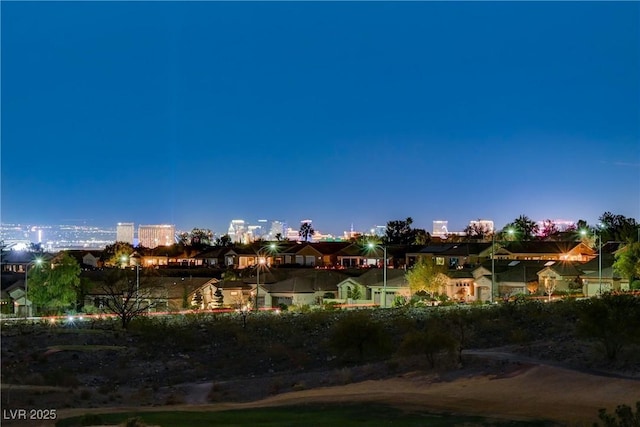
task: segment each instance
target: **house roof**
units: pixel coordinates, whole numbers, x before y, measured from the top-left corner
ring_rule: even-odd
[[[477,242],[470,243],[465,242],[454,244],[438,254],[445,256],[461,256],[478,255],[486,249],[491,247],[491,243],[483,243]]]
[[[574,249],[577,246],[581,244],[581,242],[569,241],[514,241],[508,242],[501,243],[501,247],[505,250],[511,253],[543,254],[550,254],[548,253],[556,254],[567,253]]]
[[[328,270],[317,270],[308,270],[308,273],[294,276],[287,279],[266,285],[265,288],[270,292],[279,293],[283,292],[292,293],[312,293],[320,291],[335,291],[338,284],[348,278],[348,275],[336,271]]]
[[[222,280],[224,281],[217,282],[214,286],[223,290],[233,289],[250,290],[254,287],[250,285],[241,280]],[[263,283],[260,284],[263,286]]]
[[[308,244],[323,255],[334,255],[343,249],[353,244],[349,242],[318,242],[316,243],[310,243]]]
[[[224,255],[229,254],[232,252],[238,255],[258,256],[258,250],[255,248],[251,246],[236,246],[238,247],[234,247],[226,248],[227,250]]]
[[[512,261],[507,264],[507,268],[496,275],[497,282],[522,282],[520,283],[528,282],[537,281],[538,277],[537,273],[545,267],[545,263],[549,261]]]
[[[380,268],[371,268],[359,276],[352,279],[365,286],[372,285],[383,282],[384,273],[384,269]],[[387,283],[399,277],[405,278],[404,277],[406,273],[404,269],[387,269]]]
[[[183,297],[186,289],[188,295],[201,288],[210,282],[215,285],[216,280],[212,278],[207,278],[195,277],[181,281],[176,281],[175,278],[166,277],[160,282],[159,286],[166,288],[168,299],[178,299]]]
[[[614,255],[610,253],[606,253],[602,252],[602,260],[600,263],[599,257],[594,258],[587,262],[580,265],[579,269],[585,272],[594,271],[599,271],[600,267],[604,268],[611,267],[615,261]]]
[[[559,261],[547,266],[547,268],[564,277],[579,276],[584,272],[579,268],[582,264],[578,263],[564,261]]]
[[[462,269],[449,270],[445,273],[449,278],[454,279],[460,279],[465,278],[472,279],[474,278],[473,274],[473,270],[468,268],[467,268]]]
[[[424,254],[438,254],[451,248],[457,244],[447,243],[441,243],[443,244],[438,244],[425,246],[417,253]]]
[[[228,247],[215,247],[210,249],[209,249],[198,254],[193,257],[193,258],[198,259],[202,259],[219,258],[225,254],[229,249]]]

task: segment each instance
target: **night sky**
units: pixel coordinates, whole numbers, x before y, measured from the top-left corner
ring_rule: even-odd
[[[59,223],[72,221],[111,226],[120,221],[150,224],[171,223],[184,230],[202,226],[224,234],[231,219],[281,219],[296,227],[300,220],[310,218],[319,231],[341,233],[351,227],[361,230],[411,216],[415,226],[430,230],[432,220],[449,220],[449,230],[462,230],[471,219],[493,219],[499,228],[523,213],[535,220],[558,219],[595,221],[605,211],[640,219],[640,3],[572,2],[276,2],[1,2],[2,92],[2,223]]]

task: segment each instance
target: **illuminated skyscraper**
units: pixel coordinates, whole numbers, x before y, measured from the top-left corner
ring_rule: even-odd
[[[239,243],[243,243],[246,231],[245,225],[245,221],[240,219],[236,219],[231,221],[230,226],[229,224],[228,234],[232,242]]]
[[[121,223],[117,223],[116,237],[116,241],[121,242],[125,242],[133,245],[134,237],[134,223]]]
[[[138,238],[141,246],[149,248],[154,248],[158,246],[169,246],[175,243],[175,225],[139,225]]]
[[[448,221],[444,220],[435,220],[437,221],[433,221],[433,231],[432,235],[436,237],[446,237],[448,233],[449,235],[448,226]]]

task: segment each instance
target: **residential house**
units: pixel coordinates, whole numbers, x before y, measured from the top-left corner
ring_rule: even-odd
[[[581,276],[584,285],[583,292],[585,296],[594,296],[614,290],[629,290],[630,284],[628,279],[622,277],[613,267],[615,260],[615,255],[611,253],[607,253],[603,251],[601,259],[597,258],[583,264],[578,268],[583,272]]]
[[[226,267],[225,262],[225,253],[230,249],[227,247],[214,247],[198,254],[194,256],[194,259],[199,260],[202,266],[215,267]]]
[[[582,264],[578,263],[561,261],[550,261],[544,264],[544,268],[537,272],[539,285],[536,290],[530,289],[531,293],[550,294],[557,292],[570,292],[583,293],[583,278],[580,277],[585,273],[580,268]]]
[[[597,256],[596,251],[583,242],[567,241],[513,241],[509,242],[496,242],[495,258],[505,260],[523,260],[570,261],[585,262],[590,260]],[[492,249],[490,244],[489,247],[483,251],[482,256],[490,257]]]
[[[289,306],[294,305],[321,305],[324,299],[335,299],[338,292],[338,284],[345,280],[348,276],[338,271],[332,270],[315,269],[311,270],[303,270],[292,275],[286,279],[264,285],[265,299],[265,307],[277,307],[282,304]]]
[[[238,247],[228,248],[224,253],[225,267],[232,267],[238,269],[242,269],[257,265],[260,257],[256,248],[252,246],[236,246]]]
[[[102,251],[92,250],[68,250],[67,253],[75,259],[82,268],[100,268],[104,265],[101,259],[102,255]]]
[[[382,295],[386,295],[386,305],[390,306],[397,296],[408,297],[410,296],[409,286],[405,278],[405,271],[400,269],[387,269],[386,276],[386,294],[385,292],[384,269],[376,268],[369,268],[361,276],[347,278],[338,284],[338,299],[352,303],[371,303],[379,305],[383,302]],[[353,298],[354,293],[359,298]]]
[[[469,268],[463,268],[461,269],[457,269],[449,270],[445,273],[448,277],[448,281],[445,287],[444,292],[447,296],[453,300],[463,302],[476,301],[478,296],[477,289],[473,273],[473,269]]]
[[[222,296],[222,307],[239,309],[248,305],[246,304],[254,304],[255,296],[255,285],[248,284],[241,280],[222,280],[215,284],[214,297],[217,290]],[[264,289],[260,289],[258,296],[258,302],[260,307],[264,307],[265,294]],[[215,304],[211,304],[211,308],[215,308]]]

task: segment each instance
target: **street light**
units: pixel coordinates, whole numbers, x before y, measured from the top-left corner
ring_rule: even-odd
[[[387,274],[387,249],[386,245],[377,245],[369,241],[368,247],[372,249],[376,247],[382,247],[383,251],[383,294],[381,302],[383,308],[386,308],[386,296]]]
[[[260,270],[261,266],[265,264],[265,259],[259,256],[258,255],[257,276],[256,283],[255,304],[255,311],[259,310],[258,304],[259,286],[259,280]]]
[[[134,260],[135,265],[136,269],[136,310],[139,310],[140,306],[139,302],[139,258],[134,255],[130,257],[130,258]],[[128,256],[124,255],[120,258],[122,262],[128,262],[129,258]]]
[[[40,265],[42,264],[42,260],[41,258],[37,258],[33,260],[28,262],[27,263],[25,267],[25,292],[24,296],[25,302],[25,317],[29,317],[30,312],[28,302],[27,295],[28,297],[28,270],[30,265]]]
[[[496,245],[495,236],[495,229],[492,235],[492,249],[491,253],[492,265],[492,277],[490,293],[490,302],[493,303],[494,301],[495,274],[495,243]],[[514,235],[514,229],[510,228],[506,230],[509,235]]]
[[[599,295],[602,296],[602,238],[599,226],[594,227],[594,233],[596,240],[595,242],[598,246],[598,271],[599,291]],[[580,230],[580,234],[584,236],[587,234],[587,230]]]

